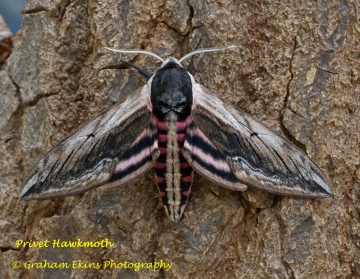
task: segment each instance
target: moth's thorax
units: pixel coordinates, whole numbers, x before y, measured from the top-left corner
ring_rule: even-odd
[[[151,94],[150,98],[152,103],[153,113],[159,120],[179,121],[184,121],[190,114],[193,100],[191,79],[189,73],[174,61],[170,60],[161,69],[157,71],[153,77],[151,84]]]

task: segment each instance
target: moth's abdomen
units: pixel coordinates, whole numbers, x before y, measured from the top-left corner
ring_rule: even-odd
[[[192,183],[193,174],[193,170],[190,164],[187,162],[182,153],[182,149],[185,141],[186,121],[158,121],[157,125],[158,129],[158,143],[160,151],[160,155],[155,163],[155,169],[157,181],[160,193],[164,206],[169,217],[175,223],[179,221],[184,211]]]

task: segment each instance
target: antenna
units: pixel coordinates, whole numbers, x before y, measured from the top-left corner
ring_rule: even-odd
[[[219,47],[203,49],[196,50],[187,54],[179,60],[180,63],[184,60],[194,55],[199,53],[212,52],[220,51],[233,48],[235,48],[237,47],[233,45],[231,46],[223,47]]]
[[[115,52],[124,53],[135,53],[146,54],[151,56],[161,61],[162,62],[164,62],[164,60],[159,56],[151,52],[142,50],[121,50],[105,47],[105,49]]]
[[[179,60],[179,64],[180,63],[184,60],[196,54],[200,53],[213,52],[225,50],[237,47],[233,45],[232,46],[222,47],[209,48],[196,50],[187,54]],[[115,52],[124,53],[128,53],[145,54],[149,55],[163,62],[166,61],[159,56],[151,52],[142,50],[121,50],[105,47],[105,49]]]

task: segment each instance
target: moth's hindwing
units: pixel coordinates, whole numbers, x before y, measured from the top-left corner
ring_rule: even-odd
[[[151,113],[148,107],[149,102],[148,99],[149,94],[146,85],[135,92],[122,103],[118,103],[86,124],[82,126],[50,150],[43,159],[38,162],[29,173],[20,196],[27,199],[38,199],[47,198],[64,195],[69,195],[85,191],[100,186],[109,182],[113,176],[114,170],[124,154],[134,142],[140,142],[146,137],[144,144],[152,144],[146,136],[148,132]],[[130,148],[131,152],[136,152],[136,150]],[[137,172],[142,167],[138,165]],[[129,153],[125,156],[132,157]]]
[[[243,191],[247,189],[247,186],[239,182],[232,172],[228,164],[224,159],[223,156],[213,144],[196,125],[190,116],[188,122],[183,150],[182,152],[185,158],[197,172],[201,174],[205,177],[229,189]]]
[[[269,192],[277,194],[313,198],[322,198],[331,196],[331,191],[326,178],[315,164],[301,151],[294,145],[269,129],[244,112],[230,105],[225,104],[204,87],[194,82],[194,101],[192,116],[196,125],[214,145],[228,164],[232,172],[239,181],[253,187]]]
[[[100,188],[104,189],[118,186],[127,182],[137,177],[141,174],[149,170],[154,165],[154,161],[156,161],[160,154],[160,151],[158,145],[158,132],[156,126],[157,119],[153,116],[148,126],[138,137],[134,142],[122,156],[119,160],[116,165],[112,176],[109,182]]]

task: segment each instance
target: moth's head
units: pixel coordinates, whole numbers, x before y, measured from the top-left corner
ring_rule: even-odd
[[[190,114],[193,100],[192,91],[192,83],[189,74],[174,57],[169,57],[163,64],[161,68],[155,73],[151,81],[151,91],[150,98],[152,105],[154,115],[160,119],[167,120],[185,120]]]
[[[196,50],[186,55],[179,60],[173,57],[170,57],[165,60],[153,53],[142,50],[118,50],[109,48],[105,48],[114,52],[127,53],[137,53],[149,55],[161,61],[162,63],[161,67],[150,79],[151,75],[145,71],[130,63],[122,61],[134,67],[144,76],[150,78],[149,81],[151,89],[150,98],[154,115],[163,120],[185,120],[190,114],[193,101],[192,89],[192,85],[189,68],[193,66],[193,60],[189,65],[188,70],[184,69],[181,64],[182,61],[196,54],[200,53],[218,51],[234,48],[236,46],[227,46],[229,47],[201,49]]]

